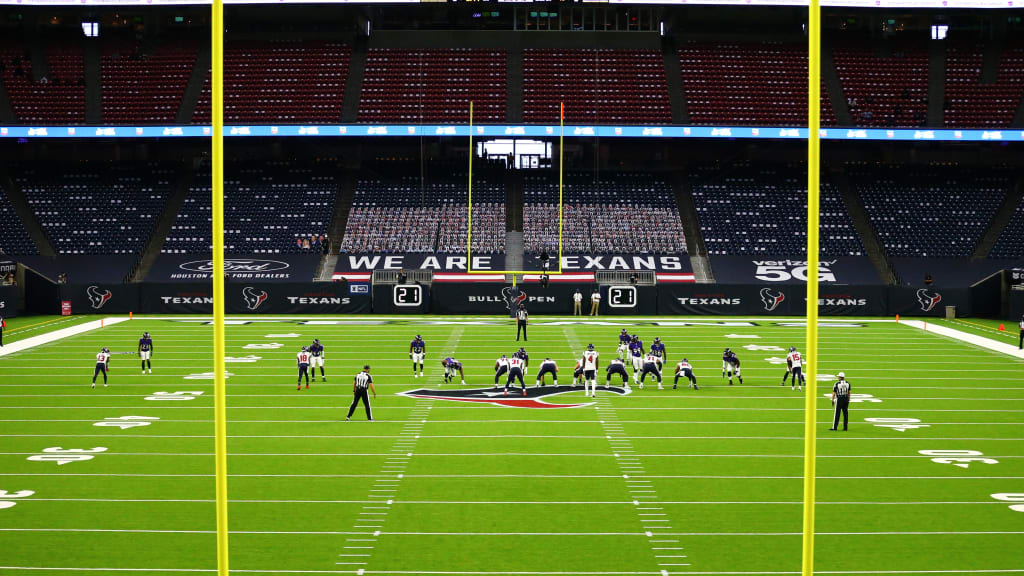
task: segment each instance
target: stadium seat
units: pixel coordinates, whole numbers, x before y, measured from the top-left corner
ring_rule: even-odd
[[[846,40],[838,42],[833,51],[834,62],[854,125],[868,127],[910,127],[925,126],[927,119],[928,97],[928,53],[924,41],[894,40],[886,43],[870,42],[863,40]]]
[[[102,115],[105,124],[134,124],[173,123],[180,108],[187,84],[196,62],[197,49],[194,42],[186,41],[145,49],[139,41],[126,39],[104,39],[104,50],[101,57]]]
[[[35,255],[39,252],[10,202],[5,192],[0,198],[0,220],[3,224],[0,228],[0,254],[16,255]]]
[[[1010,126],[1024,92],[1024,40],[1011,39],[1004,48],[994,83],[983,83],[981,78],[985,48],[983,41],[952,41],[947,50],[947,60],[944,122],[947,127],[968,128],[1006,128]]]
[[[33,64],[27,56],[24,45],[10,41],[0,41],[0,61],[3,65],[2,78],[14,113],[20,122],[30,124],[83,124],[85,120],[85,94],[83,49],[80,43],[62,40],[46,43],[45,56],[49,73],[45,80],[33,81]]]

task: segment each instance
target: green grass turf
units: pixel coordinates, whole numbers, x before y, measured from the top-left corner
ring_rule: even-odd
[[[575,356],[591,341],[610,360],[621,324],[648,342],[659,335],[668,347],[670,366],[686,355],[695,366],[702,390],[639,388],[626,397],[602,392],[592,404],[577,390],[548,400],[587,406],[541,410],[409,398],[396,393],[441,384],[440,359],[451,353],[464,362],[469,387],[491,386],[494,358],[517,349],[507,318],[370,318],[337,325],[307,325],[291,319],[227,327],[227,356],[259,355],[255,363],[228,363],[228,425],[231,567],[241,573],[560,573],[565,574],[796,573],[800,567],[804,393],[780,386],[783,367],[765,361],[784,352],[744,347],[803,347],[804,329],[765,319],[748,326],[715,324],[723,318],[701,318],[702,326],[652,326],[682,318],[608,319],[606,324],[533,322],[528,347],[534,368],[547,355],[558,361],[567,385]],[[185,378],[212,370],[211,327],[185,318],[155,317],[128,321],[0,359],[0,490],[34,492],[0,514],[0,574],[60,575],[71,571],[16,568],[89,568],[85,573],[165,574],[215,570],[212,380]],[[1024,516],[990,495],[1024,491],[1024,362],[900,324],[853,322],[854,326],[822,327],[819,374],[846,372],[856,392],[881,401],[852,404],[850,432],[829,432],[831,412],[825,385],[818,391],[817,571],[828,573],[991,573],[1024,569]],[[155,337],[154,374],[141,375],[136,358],[115,354],[109,388],[89,389],[94,354],[102,347],[132,352],[142,331]],[[295,391],[295,352],[316,336],[325,344],[328,381]],[[352,422],[343,422],[354,373],[368,361],[376,381],[375,422],[367,423],[360,406]],[[967,469],[935,462],[918,450],[977,450],[998,464],[970,462]],[[49,448],[107,448],[89,460],[59,464],[26,460]],[[412,379],[407,342],[418,332],[428,341],[427,378]],[[724,346],[739,350],[746,383],[729,387],[719,374]],[[901,431],[864,422],[875,417],[919,419],[930,427]],[[123,416],[159,417],[146,426],[123,429],[92,424]],[[193,400],[145,400],[159,392],[202,391]],[[276,349],[243,349],[247,344],[284,344]],[[14,328],[45,320],[18,318]]]
[[[84,315],[66,317],[58,316],[23,316],[4,319],[7,326],[3,334],[3,340],[5,344],[9,344],[24,339],[99,319],[102,316]]]

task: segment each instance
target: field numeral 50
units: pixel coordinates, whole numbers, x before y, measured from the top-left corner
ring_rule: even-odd
[[[152,395],[145,397],[145,400],[156,401],[186,401],[193,400],[197,397],[202,395],[203,391],[183,391],[169,392],[161,391],[159,392],[154,392]]]
[[[990,458],[981,458],[982,452],[974,450],[920,450],[919,453],[926,456],[938,456],[930,460],[941,464],[951,464],[955,466],[967,469],[972,462],[987,464],[997,464],[998,460]]]
[[[74,462],[88,461],[92,459],[94,454],[104,452],[108,449],[105,447],[96,447],[88,449],[80,449],[76,448],[66,449],[59,447],[53,447],[44,449],[42,454],[33,455],[26,459],[30,461],[47,462],[56,462],[58,466]]]

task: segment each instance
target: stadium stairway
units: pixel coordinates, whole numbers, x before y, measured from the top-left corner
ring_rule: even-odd
[[[209,43],[201,42],[198,46],[195,62],[184,93],[175,121],[182,125],[191,123],[198,102],[202,94],[206,79],[211,67],[211,49]]]
[[[675,193],[677,206],[681,219],[685,240],[696,282],[701,283],[713,283],[714,279],[703,238],[698,216],[687,176],[682,172],[677,172],[673,179],[673,188]]]
[[[682,79],[679,55],[674,38],[669,36],[662,36],[662,50],[665,74],[673,123],[680,124],[689,124],[690,122],[685,92],[682,88]]]
[[[834,62],[831,39],[826,37],[822,39],[823,45],[822,52],[821,73],[832,108],[837,121],[842,126],[854,126],[855,124],[849,111],[849,107],[843,92],[842,85]]]
[[[523,79],[524,75],[523,68],[523,53],[522,49],[506,50],[506,123],[521,123],[523,119]]]
[[[89,41],[85,43],[83,58],[85,86],[85,116],[87,124],[102,124],[102,94],[100,42]]]
[[[162,214],[154,227],[152,234],[139,258],[133,266],[127,276],[127,283],[138,283],[144,281],[154,263],[161,253],[165,242],[187,197],[194,178],[194,171],[182,169],[174,185],[172,194],[167,201]]]
[[[946,74],[947,58],[945,42],[936,42],[929,42],[928,57],[929,61],[928,76],[928,101],[927,122],[928,126],[940,127],[944,125],[944,108],[946,88]]]
[[[1,77],[0,80],[0,123],[7,124],[7,125],[16,123],[15,115],[11,106],[10,100]]]
[[[842,196],[844,204],[864,247],[865,252],[874,266],[880,278],[887,284],[898,284],[898,278],[878,237],[875,229],[871,223],[860,197],[855,190],[845,172],[840,168],[828,168],[829,177],[839,190]]]
[[[349,213],[353,202],[357,178],[355,170],[345,170],[343,176],[339,178],[338,191],[335,197],[335,203],[330,227],[328,229],[328,236],[331,246],[327,253],[322,256],[318,269],[314,276],[314,281],[332,281],[338,258],[339,248],[346,229]],[[365,49],[363,61],[365,62]]]
[[[523,270],[524,252],[523,232],[519,231],[507,231],[505,243],[505,268],[511,270]]]
[[[352,48],[342,101],[342,112],[340,122],[345,123],[356,123],[357,119],[366,64],[367,54],[367,38],[359,36],[352,42]],[[336,237],[332,235],[331,238],[340,238],[340,236]]]
[[[506,196],[506,232],[518,231],[522,232],[524,229],[523,217],[524,185],[522,172],[518,171],[506,172],[505,184]]]
[[[21,189],[5,169],[0,175],[0,185],[6,192],[9,200],[29,235],[35,244],[40,255],[49,258],[54,258],[56,253],[52,245],[47,237]]]
[[[971,257],[972,260],[983,259],[987,257],[1003,232],[1015,214],[1016,208],[1024,197],[1024,169],[1019,169],[1015,186],[1006,193],[1002,203],[995,213],[991,223],[979,241]]]

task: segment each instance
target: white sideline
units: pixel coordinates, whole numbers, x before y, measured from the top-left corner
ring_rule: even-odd
[[[0,357],[5,356],[65,338],[85,333],[106,326],[128,321],[128,318],[120,317],[108,317],[103,319],[89,322],[20,340],[0,347]]]
[[[898,323],[955,339],[987,349],[1012,356],[1017,358],[1024,359],[1024,351],[1007,343],[1001,342],[981,336],[940,325],[934,323],[929,326],[927,322],[916,320],[900,320]]]

